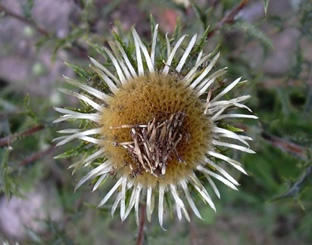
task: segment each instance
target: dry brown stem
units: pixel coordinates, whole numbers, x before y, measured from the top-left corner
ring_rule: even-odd
[[[219,30],[225,25],[228,24],[232,24],[234,23],[234,19],[241,10],[248,4],[249,0],[242,0],[239,4],[232,9],[228,14],[223,17],[213,29],[209,31],[207,35],[207,39],[209,39],[211,37]]]
[[[39,26],[34,22],[29,20],[24,17],[13,12],[2,5],[0,3],[0,12],[4,12],[5,15],[10,16],[26,24],[31,26],[37,31],[41,34],[48,37],[49,35],[50,37],[50,33],[41,27]]]
[[[55,150],[55,145],[52,145],[46,149],[35,153],[28,157],[27,157],[19,163],[19,166],[24,166],[30,163],[32,163],[47,155],[51,153]]]
[[[145,207],[146,207],[143,203],[140,207],[140,217],[138,230],[138,234],[137,238],[136,245],[143,245],[144,243],[144,234],[145,218]]]
[[[33,134],[43,129],[44,129],[44,125],[40,125],[33,127],[24,131],[20,133],[13,134],[2,138],[0,138],[0,147],[4,146],[8,146],[10,145],[16,140],[20,138],[28,136]]]

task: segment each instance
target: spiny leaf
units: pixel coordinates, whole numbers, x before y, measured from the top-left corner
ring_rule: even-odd
[[[269,5],[270,0],[263,0],[264,8],[265,16],[267,14],[267,10]]]
[[[27,0],[25,4],[22,5],[23,14],[26,19],[31,19],[31,15],[33,14],[31,14],[34,4],[34,0]]]
[[[55,40],[55,47],[53,51],[53,54],[51,58],[52,61],[55,61],[56,57],[57,54],[60,49],[69,48],[73,46],[73,45],[77,45],[77,43],[78,39],[84,37],[86,34],[87,36],[88,30],[85,28],[74,28],[72,32],[71,32],[64,38]]]
[[[288,198],[298,198],[307,188],[311,188],[312,186],[312,166],[309,166],[305,171],[301,177],[292,184],[285,194],[281,195],[281,196],[274,199],[275,200],[280,200]]]
[[[301,34],[307,36],[311,41],[312,35],[312,16],[311,12],[312,10],[312,2],[309,0],[304,0],[302,1],[301,2],[299,12],[300,18],[299,16],[300,22],[299,29],[301,32]]]
[[[224,124],[226,125],[222,125],[222,127],[236,133],[243,132],[244,132],[244,130],[240,128],[238,128],[234,126],[229,124]]]
[[[85,7],[85,4],[83,0],[74,0],[75,4],[76,4],[82,9],[86,8]]]
[[[36,50],[39,51],[40,51],[40,50],[44,45],[50,41],[54,41],[53,37],[47,36],[42,36],[35,44]]]
[[[254,25],[250,23],[242,21],[239,21],[233,25],[232,25],[231,29],[232,28],[244,31],[246,34],[256,39],[257,39],[263,44],[264,48],[268,49],[272,49],[273,47],[273,45],[271,41],[266,35],[266,34],[259,29]]]
[[[87,41],[87,42],[96,52],[100,54],[104,57],[107,57],[107,55],[105,51],[103,46],[99,44],[91,42],[92,41]]]
[[[121,0],[115,0],[113,1],[109,1],[105,4],[105,8],[102,9],[101,13],[103,17],[109,16],[112,12],[114,12],[115,9],[118,9],[119,5],[122,5],[123,3],[123,1]]]
[[[168,192],[165,192],[164,196],[166,204],[167,204],[168,212],[171,218],[172,218],[174,217],[173,212],[173,203],[172,203],[173,201],[170,197]]]
[[[69,67],[79,76],[85,79],[87,79],[91,77],[92,75],[93,74],[87,71],[87,70],[80,67],[74,64],[68,63],[70,62],[65,62],[65,64]]]
[[[205,43],[206,42],[208,33],[210,29],[210,25],[209,27],[208,25],[201,37],[198,43],[198,46],[197,44],[195,50],[194,48],[194,53],[196,54],[202,50]]]
[[[59,155],[54,157],[54,159],[61,159],[73,157],[80,155],[80,154],[85,152],[90,151],[90,147],[84,143],[81,144],[77,147],[73,149],[67,151]]]
[[[175,39],[176,39],[180,37],[181,36],[181,32],[182,28],[180,16],[179,18],[178,16],[175,28],[172,36],[174,40]]]
[[[154,19],[152,14],[150,14],[150,18],[151,30],[152,35],[154,30],[154,29],[156,25],[155,19]]]
[[[18,193],[14,179],[11,175],[10,177],[9,157],[10,149],[8,148],[3,148],[5,149],[0,149],[0,158],[1,162],[0,169],[1,169],[0,173],[0,192],[3,191],[4,191],[5,195],[10,198],[13,195]]]
[[[204,28],[207,26],[207,17],[203,10],[197,5],[195,1],[193,1],[192,0],[191,5],[197,17],[201,22]]]
[[[290,77],[293,79],[298,79],[302,71],[302,66],[304,62],[304,59],[302,50],[300,42],[297,42],[297,45],[295,54],[294,63],[291,70],[290,71]]]
[[[113,34],[118,43],[121,45],[125,52],[129,60],[132,65],[132,66],[136,67],[136,63],[132,56],[133,52],[133,50],[129,45],[127,46],[126,44],[120,36],[115,32],[113,32]]]
[[[25,113],[35,121],[38,123],[38,119],[34,112],[33,111],[32,107],[31,109],[30,100],[30,96],[28,93],[24,98],[24,103]]]

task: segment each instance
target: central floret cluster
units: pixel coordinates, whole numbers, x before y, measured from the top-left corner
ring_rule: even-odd
[[[143,182],[147,185],[153,186],[159,182],[163,184],[177,182],[187,176],[200,161],[203,161],[211,140],[211,121],[204,113],[204,107],[199,98],[174,75],[158,75],[154,74],[138,77],[119,89],[112,98],[108,100],[107,105],[102,112],[103,135],[107,140],[104,144],[105,149],[117,168],[132,177],[135,182]]]

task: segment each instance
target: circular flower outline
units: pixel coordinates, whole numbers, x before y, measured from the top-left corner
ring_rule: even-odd
[[[247,141],[252,140],[250,137],[234,132],[222,126],[221,122],[228,119],[242,118],[257,119],[256,116],[248,114],[228,113],[228,111],[237,108],[247,109],[251,113],[251,109],[241,103],[251,97],[246,95],[227,100],[222,98],[240,83],[245,82],[238,78],[216,93],[211,87],[226,73],[226,67],[209,74],[214,67],[221,53],[214,54],[206,54],[201,50],[197,55],[195,64],[187,70],[185,67],[188,59],[196,48],[197,34],[192,37],[183,52],[181,47],[187,35],[182,35],[172,47],[168,35],[165,35],[167,59],[160,65],[155,63],[162,56],[157,50],[158,24],[154,28],[150,52],[133,27],[132,32],[135,51],[135,55],[131,54],[123,42],[118,39],[114,43],[110,43],[111,50],[105,47],[101,47],[112,63],[113,69],[109,69],[91,57],[92,69],[106,83],[107,89],[98,89],[64,76],[65,80],[70,84],[81,89],[82,93],[64,89],[59,89],[64,93],[75,97],[91,107],[95,110],[86,114],[75,110],[55,107],[55,110],[63,114],[54,123],[70,120],[86,120],[102,127],[69,129],[57,131],[66,135],[54,139],[58,141],[57,146],[63,145],[75,139],[81,140],[96,146],[97,150],[71,167],[88,167],[93,163],[105,157],[104,162],[98,164],[85,176],[77,184],[75,190],[90,179],[94,179],[93,192],[114,172],[119,179],[101,201],[99,207],[103,205],[116,193],[116,197],[111,210],[113,216],[119,204],[121,220],[125,220],[133,208],[135,209],[137,224],[139,219],[139,205],[142,200],[146,205],[147,220],[151,221],[156,196],[158,196],[158,215],[159,223],[163,228],[164,210],[164,198],[166,194],[170,193],[174,202],[177,215],[181,221],[182,213],[189,222],[190,218],[181,195],[183,195],[196,216],[202,218],[191,196],[189,187],[191,186],[213,210],[217,210],[203,183],[197,176],[198,174],[205,176],[215,195],[220,199],[220,193],[212,178],[216,179],[235,190],[239,184],[217,161],[225,162],[244,174],[247,174],[239,162],[221,153],[219,147],[229,148],[248,153],[255,153],[249,146]],[[149,155],[152,151],[143,146],[144,142],[151,143],[143,140],[144,132],[137,129],[141,125],[119,125],[123,128],[127,128],[132,136],[141,132],[141,149],[134,140],[127,144],[112,142],[115,147],[128,147],[134,155],[133,161],[158,180],[157,185],[151,185],[135,180],[136,176],[120,170],[110,157],[106,157],[106,150],[102,143],[106,140],[102,128],[103,124],[102,113],[112,97],[128,83],[140,78],[146,78],[154,74],[168,77],[175,73],[180,79],[176,83],[182,83],[186,89],[191,90],[203,104],[202,113],[211,121],[211,145],[203,155],[202,160],[193,167],[192,172],[176,181],[163,184],[159,176],[166,176],[166,170],[168,163],[164,161],[160,163],[156,161],[154,156],[143,160],[138,157],[143,154]],[[143,122],[142,128],[151,126],[151,122]],[[158,166],[162,167],[160,173],[155,174]],[[172,150],[178,143],[167,146]],[[131,198],[126,202],[127,192]],[[148,169],[147,161],[151,165]],[[173,158],[172,154],[167,157]]]

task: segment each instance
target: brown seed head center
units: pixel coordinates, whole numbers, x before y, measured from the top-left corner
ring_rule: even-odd
[[[181,129],[185,116],[185,112],[178,112],[173,114],[167,119],[163,121],[158,121],[155,117],[153,120],[149,121],[147,125],[122,125],[121,128],[130,127],[130,133],[133,141],[120,143],[114,142],[114,146],[122,146],[128,151],[135,163],[135,167],[130,162],[130,169],[131,167],[133,177],[138,174],[142,174],[143,171],[148,172],[157,177],[166,173],[166,168],[170,159],[174,156],[180,163],[184,162],[177,150],[177,145],[183,139],[183,134]]]

